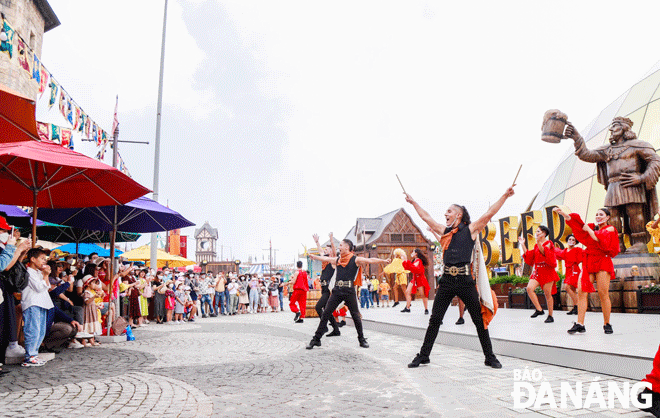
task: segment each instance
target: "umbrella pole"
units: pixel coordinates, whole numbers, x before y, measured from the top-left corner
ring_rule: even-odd
[[[33,190],[33,202],[32,223],[32,247],[36,247],[36,242],[37,238],[36,234],[37,222],[37,198],[38,192],[35,188],[35,190]]]
[[[110,278],[111,276],[110,285],[110,298],[109,296],[110,303],[115,303],[115,314],[119,316],[119,306],[113,298],[114,294],[113,290],[114,286],[115,277],[114,270],[115,246],[116,235],[117,229],[117,206],[114,207],[114,212],[113,229],[111,233],[110,240],[111,240],[110,245]],[[110,329],[112,325],[112,320],[111,316],[108,316],[108,320],[107,335],[110,336]]]

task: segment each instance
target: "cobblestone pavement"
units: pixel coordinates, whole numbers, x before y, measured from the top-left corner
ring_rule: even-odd
[[[516,409],[513,401],[514,369],[539,370],[553,389],[558,404],[560,382],[584,382],[583,400],[590,382],[598,380],[607,401],[607,381],[622,386],[626,380],[501,356],[504,369],[496,370],[483,366],[483,353],[439,345],[434,348],[430,365],[408,370],[407,365],[421,346],[420,340],[367,331],[370,349],[359,348],[354,327],[342,327],[342,337],[323,338],[322,347],[309,350],[304,349],[319,321],[310,317],[302,324],[294,324],[290,312],[201,319],[193,324],[173,325],[153,325],[135,330],[136,341],[106,344],[101,347],[64,351],[42,368],[4,367],[12,372],[0,378],[0,416],[52,416],[255,417],[503,417],[651,417],[630,405],[622,405],[618,400],[610,410],[597,403],[581,409],[555,409],[546,404],[538,408]],[[537,391],[541,382],[531,382]]]

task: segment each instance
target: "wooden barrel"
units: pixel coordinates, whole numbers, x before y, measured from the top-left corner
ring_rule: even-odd
[[[310,289],[307,293],[306,312],[306,317],[319,317],[315,309],[317,303],[321,296],[321,290],[314,289]]]
[[[624,280],[635,275],[642,277],[649,276],[655,279],[660,279],[660,257],[654,253],[623,253],[612,259],[617,277]],[[633,267],[637,266],[637,274],[633,274]]]
[[[625,278],[623,285],[622,293],[623,301],[624,308],[626,313],[638,313],[637,293],[636,292],[640,286],[644,286],[647,284],[651,283],[653,278],[649,276],[633,276]]]
[[[543,120],[542,131],[542,140],[551,143],[559,143],[563,137],[564,131],[567,121],[567,115],[556,109],[552,109],[545,112]]]
[[[623,286],[621,279],[615,278],[610,281],[609,288],[608,292],[611,303],[611,312],[624,312],[624,307],[622,293]],[[600,298],[597,291],[589,294],[589,304],[592,310],[597,312],[601,312],[602,310]],[[597,284],[595,282],[593,286],[597,288]]]

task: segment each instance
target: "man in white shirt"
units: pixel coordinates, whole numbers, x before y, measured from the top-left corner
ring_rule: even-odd
[[[48,291],[50,286],[49,280],[50,268],[47,264],[47,253],[39,248],[33,248],[28,251],[27,256],[28,263],[27,268],[29,279],[27,287],[22,292],[21,306],[23,311],[26,355],[23,366],[41,366],[46,363],[38,357],[38,350],[45,336],[48,310],[54,307]]]
[[[229,301],[229,315],[235,315],[237,311],[238,299],[238,290],[239,286],[237,282],[235,277],[232,277],[231,282],[227,286],[229,293],[230,300]]]

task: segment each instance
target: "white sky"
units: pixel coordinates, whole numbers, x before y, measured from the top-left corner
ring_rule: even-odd
[[[550,144],[540,141],[541,120],[546,109],[560,108],[579,129],[585,127],[599,112],[640,79],[658,61],[657,30],[660,2],[620,1],[471,1],[364,1],[354,2],[169,0],[161,141],[160,200],[200,226],[206,221],[218,229],[225,258],[266,257],[270,237],[279,262],[291,262],[304,245],[313,246],[312,234],[344,236],[358,217],[374,217],[403,206],[411,214],[394,175],[398,174],[409,192],[438,220],[450,203],[463,203],[475,218],[503,193],[523,163],[515,194],[496,218],[522,213],[571,144]],[[42,62],[82,108],[109,132],[116,98],[119,94],[120,139],[150,141],[150,145],[121,144],[119,149],[135,180],[148,187],[153,187],[153,162],[163,2],[48,0],[62,24],[44,35]],[[46,111],[47,94],[39,101],[38,120],[66,125],[56,109]],[[77,141],[75,149],[94,157],[95,146]],[[182,231],[192,242],[193,227]]]

